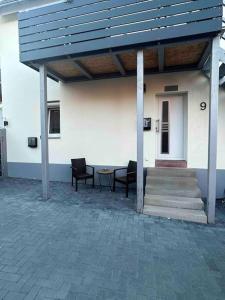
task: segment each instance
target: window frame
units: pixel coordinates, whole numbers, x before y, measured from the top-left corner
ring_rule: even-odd
[[[60,102],[58,101],[50,101],[52,102],[48,102],[48,138],[53,139],[57,139],[61,137],[61,117]],[[57,109],[58,109],[60,114],[59,120],[60,128],[60,132],[58,133],[50,133],[50,125],[51,111]]]

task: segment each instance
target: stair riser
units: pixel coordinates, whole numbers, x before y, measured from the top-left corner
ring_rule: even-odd
[[[165,189],[167,190],[161,189],[150,189],[146,188],[145,193],[146,191],[146,195],[164,195],[180,197],[195,198],[201,198],[201,192],[197,190],[196,191],[188,190],[190,191],[186,191],[175,189],[176,190],[171,190]]]
[[[189,183],[182,183],[184,184],[178,183],[165,183],[161,184],[159,183],[157,184],[151,183],[146,185],[146,189],[150,190],[170,190],[168,191],[176,190],[183,190],[184,192],[193,191],[193,190],[196,191],[198,190],[199,191],[197,184]]]
[[[207,218],[205,215],[185,214],[185,209],[183,214],[179,214],[175,212],[158,211],[152,211],[147,208],[144,208],[143,214],[160,217],[175,219],[180,220],[194,222],[205,224],[207,223]]]
[[[144,200],[145,205],[159,206],[164,207],[168,207],[186,209],[201,210],[204,208],[204,204],[199,202],[196,203],[188,201],[179,201],[161,200],[157,200],[145,198],[145,202]]]
[[[147,171],[147,176],[154,176],[179,177],[196,177],[196,172],[190,169],[180,169],[162,168],[148,168]]]
[[[187,178],[181,177],[164,177],[166,176],[159,177],[147,176],[146,179],[146,184],[169,184],[167,183],[174,184],[183,184],[188,185],[186,184],[195,185],[197,184],[197,179],[192,177],[185,177]]]
[[[195,188],[197,185],[198,187],[198,182],[194,180],[186,180],[188,181],[182,180],[175,180],[165,179],[165,181],[162,177],[162,179],[152,179],[148,178],[146,182],[147,187],[148,186],[155,187],[162,186],[166,188],[168,187],[169,188],[181,189],[182,188]]]

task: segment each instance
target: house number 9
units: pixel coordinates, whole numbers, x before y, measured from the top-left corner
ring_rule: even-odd
[[[200,105],[200,107],[202,111],[206,110],[207,106],[206,102],[201,102]]]

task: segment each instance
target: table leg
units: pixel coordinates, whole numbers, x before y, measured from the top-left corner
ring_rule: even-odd
[[[113,175],[109,174],[109,184],[110,190],[112,193],[112,176]]]
[[[101,174],[98,174],[99,180],[100,193],[102,190],[102,185],[101,178]]]

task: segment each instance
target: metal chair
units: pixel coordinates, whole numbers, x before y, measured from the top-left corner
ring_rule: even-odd
[[[137,174],[137,162],[135,161],[129,161],[128,167],[119,168],[114,170],[113,190],[115,193],[116,182],[118,182],[125,185],[126,187],[126,197],[128,197],[129,188],[129,184],[136,183],[137,179],[136,180]],[[126,172],[125,176],[117,176],[117,173],[122,170],[126,170]]]
[[[77,159],[71,159],[72,178],[72,187],[74,182],[74,177],[76,180],[76,192],[78,189],[78,181],[83,180],[85,180],[85,185],[87,179],[92,179],[92,184],[93,188],[95,187],[94,178],[95,171],[94,167],[91,166],[86,164],[86,162],[85,158],[81,158]],[[88,173],[87,170],[89,168],[93,169],[92,170],[92,174]]]

